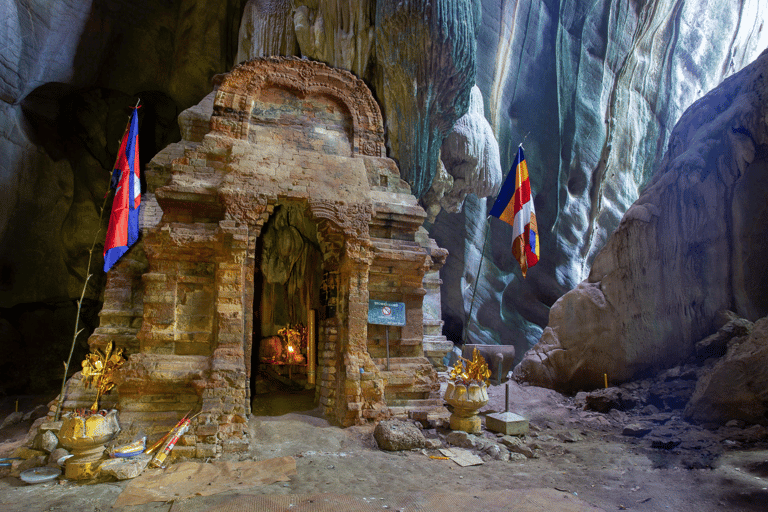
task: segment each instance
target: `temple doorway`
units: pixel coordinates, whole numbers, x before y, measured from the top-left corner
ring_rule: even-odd
[[[306,216],[307,204],[296,201],[281,201],[276,204],[257,241],[255,249],[253,324],[253,338],[251,390],[252,396],[251,410],[254,415],[280,415],[294,411],[315,409],[317,403],[316,384],[317,324],[316,313],[320,306],[320,285],[322,278],[322,254],[317,234],[317,225]]]

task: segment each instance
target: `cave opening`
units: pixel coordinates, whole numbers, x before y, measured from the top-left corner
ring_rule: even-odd
[[[306,205],[296,201],[280,201],[275,207],[256,242],[254,257],[253,349],[251,356],[251,412],[258,416],[278,416],[289,412],[311,410],[317,406],[316,384],[317,380],[317,312],[320,306],[320,289],[323,259],[317,233],[317,226],[306,214]]]

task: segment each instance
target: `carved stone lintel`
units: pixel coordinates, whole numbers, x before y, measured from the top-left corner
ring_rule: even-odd
[[[384,145],[383,116],[370,90],[363,81],[346,71],[332,68],[320,62],[288,57],[266,57],[252,60],[239,65],[223,78],[216,95],[211,122],[212,130],[226,133],[233,137],[247,139],[252,105],[263,89],[270,87],[286,88],[304,96],[316,94],[332,97],[344,105],[352,118],[354,147],[356,151],[365,155],[382,156]]]
[[[267,211],[267,201],[266,197],[259,195],[245,193],[240,191],[230,190],[222,190],[219,194],[219,199],[224,206],[226,219],[232,219],[252,225],[258,224],[261,216]]]
[[[330,225],[339,233],[351,238],[359,240],[365,240],[369,238],[369,225],[372,213],[372,206],[369,204],[357,203],[349,204],[324,200],[310,200],[310,210],[313,216],[317,219],[323,219],[330,221]]]

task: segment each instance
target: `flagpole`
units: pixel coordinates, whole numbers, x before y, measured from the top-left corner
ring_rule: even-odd
[[[490,224],[489,220],[491,216],[489,214],[486,219],[486,225],[480,261],[478,266],[478,270],[475,279],[474,287],[468,316],[465,320],[464,327],[463,342],[466,343],[469,332],[469,326],[472,320],[472,313],[478,284],[486,247]]]
[[[477,286],[481,276],[482,265],[486,248],[488,235],[490,226],[490,217],[495,215],[488,214],[486,221],[486,225],[481,256],[476,277],[471,301],[469,311],[464,323],[464,327],[462,337],[462,341],[466,343],[469,332],[469,328],[472,321],[472,314],[477,290]],[[522,149],[526,138],[530,132],[528,132],[518,146],[518,150]],[[502,182],[505,183],[509,178],[509,172]],[[510,170],[510,172],[517,172],[516,168]],[[492,214],[495,207],[495,203],[493,208],[490,209]]]

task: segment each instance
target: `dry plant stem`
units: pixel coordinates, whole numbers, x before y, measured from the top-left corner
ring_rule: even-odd
[[[100,235],[103,215],[109,196],[109,187],[108,192],[104,197],[104,201],[101,207],[99,218],[99,228],[94,238],[91,248],[90,248],[85,280],[81,295],[78,304],[73,340],[68,358],[65,364],[65,369],[55,415],[54,420],[56,421],[60,420],[62,407],[64,402],[67,379],[69,373],[69,369],[77,338],[83,329],[79,329],[79,323],[81,312],[82,303],[87,289],[88,282],[92,276],[90,269],[92,261],[92,255]]]

